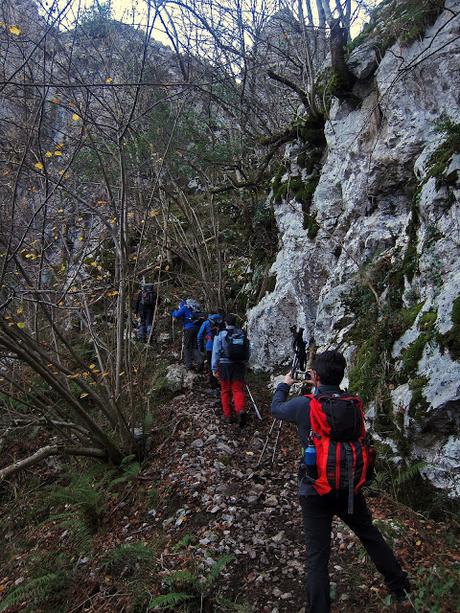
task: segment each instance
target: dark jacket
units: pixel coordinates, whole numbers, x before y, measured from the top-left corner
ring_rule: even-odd
[[[155,309],[155,304],[147,306],[143,304],[143,292],[142,290],[138,292],[134,311],[136,315],[142,316],[149,313],[153,313]],[[156,292],[154,292],[154,299],[156,303],[157,297]]]
[[[304,451],[307,445],[307,440],[311,429],[310,420],[310,402],[308,398],[304,396],[300,396],[287,400],[290,390],[290,386],[285,383],[282,383],[277,386],[272,401],[272,416],[277,419],[297,424],[298,436],[301,449],[301,460],[303,461]],[[316,491],[311,485],[303,481],[299,482],[299,495],[318,495]],[[316,392],[316,394],[321,393],[337,392],[341,391],[339,386],[327,385],[321,385]]]

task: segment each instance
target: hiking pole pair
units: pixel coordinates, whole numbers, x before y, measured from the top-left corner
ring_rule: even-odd
[[[253,405],[255,412],[259,420],[262,420],[262,417],[254,399],[252,394],[248,385],[246,383],[246,388]]]
[[[274,428],[276,423],[278,423],[278,428],[275,440],[271,458],[271,465],[273,465],[275,460],[276,454],[281,432],[282,427],[283,423],[281,420],[274,419],[270,428],[269,432],[267,436],[261,453],[258,460],[256,467],[258,467],[261,463],[270,439]]]

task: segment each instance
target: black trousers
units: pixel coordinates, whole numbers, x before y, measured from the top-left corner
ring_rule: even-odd
[[[201,359],[197,346],[197,331],[196,327],[188,328],[189,329],[184,330],[184,363],[186,368],[190,369],[195,362],[198,366]]]
[[[310,608],[310,613],[330,613],[330,591],[328,567],[330,552],[330,544],[332,521],[334,514],[343,520],[358,537],[378,570],[383,576],[388,587],[393,593],[403,595],[404,591],[409,589],[408,580],[392,550],[385,541],[379,530],[372,524],[372,517],[362,493],[357,494],[354,499],[354,512],[350,516],[347,512],[348,496],[346,492],[334,493],[323,496],[300,496],[304,524],[307,555],[307,571],[306,584],[307,598]]]
[[[213,389],[217,389],[220,387],[218,381],[214,376],[212,372],[211,366],[212,362],[212,350],[206,350],[206,359],[208,371],[209,381],[210,387]]]

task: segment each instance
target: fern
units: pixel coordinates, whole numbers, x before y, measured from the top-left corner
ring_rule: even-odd
[[[167,587],[174,588],[185,588],[192,589],[199,592],[200,584],[199,580],[196,575],[191,572],[187,570],[173,571],[171,574],[164,578],[163,582]]]
[[[39,577],[35,578],[9,592],[6,597],[0,605],[0,612],[5,610],[10,607],[18,605],[23,602],[27,602],[30,605],[38,605],[44,602],[54,593],[62,590],[68,584],[68,576],[63,573],[50,573]]]
[[[172,548],[172,551],[175,553],[186,547],[191,544],[195,543],[197,539],[194,535],[189,534],[185,534]]]
[[[214,563],[209,572],[206,578],[206,586],[209,587],[214,584],[214,583],[219,576],[226,565],[230,563],[235,559],[234,556],[228,554],[221,557]]]
[[[395,480],[395,485],[400,486],[412,480],[419,475],[420,471],[426,467],[427,463],[422,461],[412,464],[401,470]]]
[[[131,462],[127,464],[121,464],[120,468],[123,474],[121,476],[114,479],[109,483],[109,488],[112,488],[117,485],[135,479],[139,473],[141,468],[140,464],[137,462]],[[133,456],[127,456],[132,459]]]
[[[94,483],[93,475],[89,474],[79,475],[74,477],[68,486],[58,488],[50,494],[50,500],[56,503],[70,504],[83,510],[92,521],[98,521],[103,507],[103,498],[102,494]]]
[[[170,609],[174,607],[179,604],[183,603],[196,597],[187,593],[177,592],[173,592],[168,594],[156,597],[150,600],[147,610],[154,609]]]
[[[64,513],[50,516],[45,523],[53,521],[57,522],[59,526],[68,530],[71,535],[70,539],[77,553],[80,554],[91,552],[93,544],[92,530],[85,517],[78,513],[66,512]]]
[[[104,555],[102,566],[113,572],[121,572],[122,567],[131,566],[135,564],[145,564],[155,559],[156,555],[155,551],[144,544],[145,543],[127,543],[119,545]]]

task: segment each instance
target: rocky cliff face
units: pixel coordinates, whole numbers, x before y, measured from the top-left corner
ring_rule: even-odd
[[[368,45],[354,50],[348,65],[359,79],[349,100],[334,101],[325,125],[326,140],[320,176],[307,217],[305,207],[289,189],[279,192],[280,184],[298,181],[308,186],[309,172],[299,154],[305,144],[297,140],[285,149],[286,171],[276,179],[269,201],[274,207],[280,238],[280,250],[271,271],[276,275],[276,288],[249,312],[249,329],[253,350],[253,366],[266,370],[284,362],[291,353],[290,325],[306,327],[305,340],[313,334],[319,349],[340,348],[349,360],[348,385],[364,396],[378,436],[393,448],[393,454],[426,461],[423,472],[435,486],[445,488],[451,497],[460,497],[460,353],[459,349],[460,321],[460,104],[460,40],[460,2],[446,2],[446,8],[418,41],[404,46],[398,41],[388,49],[379,63]]]

